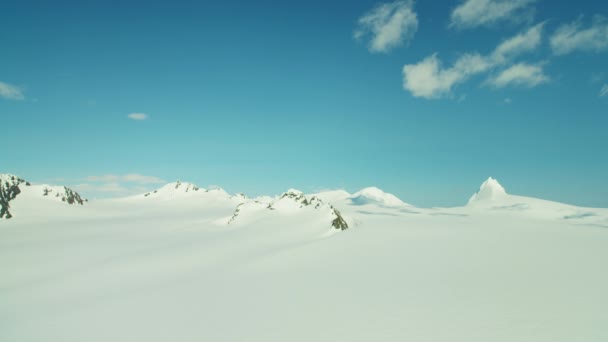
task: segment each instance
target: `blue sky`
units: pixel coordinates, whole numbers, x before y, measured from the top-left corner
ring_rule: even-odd
[[[293,187],[306,191],[341,188],[352,191],[372,184],[420,206],[462,205],[488,175],[497,178],[509,192],[587,206],[608,207],[608,3],[601,1],[496,0],[406,1],[389,2],[261,1],[231,2],[18,1],[4,3],[0,15],[0,114],[3,146],[0,172],[11,172],[33,181],[67,184],[91,197],[119,196],[159,186],[163,181],[186,180],[205,186],[216,183],[231,192],[272,195]]]

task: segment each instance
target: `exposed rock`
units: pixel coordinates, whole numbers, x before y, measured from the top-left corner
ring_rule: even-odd
[[[227,223],[228,224],[230,224],[237,218],[244,203],[238,204],[233,214]]]
[[[76,204],[83,205],[86,200],[82,198],[79,194],[71,189],[64,186],[55,186],[53,187],[47,187],[43,188],[42,196],[48,196],[54,194],[54,197],[59,198],[63,202],[70,204]]]
[[[9,219],[13,217],[9,210],[10,206],[9,202],[14,199],[15,199],[17,195],[21,193],[21,189],[19,187],[20,184],[26,182],[20,178],[13,175],[0,175],[0,218],[4,218]]]
[[[344,230],[349,228],[348,224],[342,216],[339,211],[332,206],[333,213],[336,217],[332,222],[332,227],[339,230]]]

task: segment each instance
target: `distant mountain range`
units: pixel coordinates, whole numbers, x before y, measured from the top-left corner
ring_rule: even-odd
[[[100,200],[90,202],[75,191],[67,187],[44,184],[33,184],[15,175],[7,174],[0,174],[0,219],[10,219],[17,215],[12,208],[17,208],[18,216],[45,215],[54,216],[56,211],[69,215],[62,207],[93,205],[97,203],[122,203],[126,209],[131,205],[137,205],[141,212],[146,212],[146,202],[151,211],[161,202],[168,215],[172,215],[172,208],[178,211],[189,207],[194,211],[205,204],[206,210],[217,209],[216,224],[238,226],[261,220],[272,220],[279,217],[304,217],[311,220],[322,219],[328,227],[343,230],[353,226],[352,217],[361,214],[373,214],[396,215],[404,213],[414,213],[432,215],[453,215],[460,216],[479,215],[485,213],[507,213],[530,217],[574,221],[586,224],[604,225],[608,226],[608,209],[579,207],[528,197],[510,195],[496,179],[490,177],[482,183],[478,191],[471,196],[466,206],[450,208],[419,208],[405,202],[393,195],[375,187],[368,187],[351,194],[343,190],[326,191],[314,194],[305,194],[293,188],[278,196],[264,196],[249,198],[241,193],[233,195],[218,187],[206,189],[191,183],[178,181],[167,184],[156,190],[142,194],[123,198]],[[229,209],[230,215],[222,216]]]

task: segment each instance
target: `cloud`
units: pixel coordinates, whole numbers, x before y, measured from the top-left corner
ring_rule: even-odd
[[[504,41],[498,45],[492,54],[492,58],[494,58],[497,63],[502,62],[510,58],[514,58],[522,54],[535,50],[540,45],[542,38],[542,33],[545,23],[543,22],[534,26],[526,31]]]
[[[436,99],[451,94],[452,88],[456,85],[464,82],[473,76],[484,73],[507,63],[514,58],[524,53],[535,50],[540,44],[542,37],[543,22],[511,38],[504,41],[496,47],[492,53],[486,56],[475,53],[468,53],[459,57],[452,67],[443,68],[441,62],[435,53],[418,63],[405,65],[402,70],[403,76],[403,87],[414,96],[429,99]]]
[[[89,182],[106,182],[110,183],[119,182],[126,182],[144,184],[156,184],[165,183],[167,182],[157,177],[152,176],[148,176],[137,174],[116,175],[110,174],[99,176],[88,176],[85,180]]]
[[[381,4],[363,15],[358,21],[358,26],[354,32],[355,39],[360,39],[367,35],[371,36],[369,47],[370,52],[381,52],[386,53],[391,49],[407,43],[413,39],[418,27],[418,21],[417,14],[413,11],[414,0],[404,0]]]
[[[109,182],[107,183],[88,183],[74,184],[71,188],[88,198],[99,198],[116,197],[134,195],[149,192],[151,188],[139,185],[137,186],[128,186],[115,182]]]
[[[131,192],[131,189],[124,186],[116,182],[109,182],[111,183],[93,184],[87,183],[77,184],[72,186],[76,191],[80,192],[97,193],[95,192],[122,194]]]
[[[550,44],[555,55],[563,55],[568,54],[577,50],[586,51],[593,51],[598,52],[608,48],[608,20],[604,17],[599,15],[594,17],[593,21],[590,27],[586,29],[582,29],[582,17],[571,23],[560,26],[553,35],[550,40]]]
[[[141,121],[142,120],[146,120],[148,119],[148,115],[144,113],[131,113],[126,116],[129,118],[129,119]]]
[[[519,63],[505,69],[497,75],[487,80],[487,83],[498,88],[502,88],[510,85],[532,87],[548,82],[549,82],[549,77],[544,74],[542,64],[536,64],[536,65],[525,63]]]
[[[599,96],[602,97],[607,96],[608,94],[608,84],[604,84],[601,89],[600,92]]]
[[[473,28],[481,26],[488,26],[503,21],[508,21],[517,22],[523,19],[531,19],[534,12],[529,6],[537,0],[466,0],[452,10],[450,26],[461,29]]]
[[[7,83],[1,82],[0,83],[0,97],[13,100],[21,100],[25,99],[22,89],[16,86]]]
[[[510,98],[506,98],[502,101],[506,104],[510,104],[512,103],[512,99]]]
[[[604,72],[593,72],[593,73],[590,78],[590,82],[593,83],[601,83],[606,77],[606,73]]]
[[[417,64],[404,65],[403,70],[403,75],[404,79],[403,88],[411,92],[413,96],[431,99],[439,98],[450,93],[453,86],[466,80],[473,75],[484,72],[491,67],[486,58],[477,54],[468,54],[460,57],[453,67],[445,69],[441,66],[441,61],[437,58],[437,54],[433,54]]]
[[[109,174],[98,176],[89,176],[83,179],[77,180],[81,182],[71,186],[71,187],[87,196],[102,198],[106,197],[134,195],[151,191],[155,184],[161,184],[167,182],[157,177],[141,175],[142,174],[127,174],[123,175]]]

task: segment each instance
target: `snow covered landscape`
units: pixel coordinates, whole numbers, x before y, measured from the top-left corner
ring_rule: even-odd
[[[608,271],[608,209],[580,207],[510,194],[492,177],[463,197],[464,206],[447,208],[419,208],[375,187],[366,188],[352,194],[342,190],[307,194],[291,189],[282,194],[250,198],[243,194],[230,194],[220,188],[205,189],[186,182],[174,182],[140,195],[88,201],[67,187],[31,183],[14,175],[0,174],[0,341],[497,341],[608,341]]]
[[[0,157],[0,342],[608,342],[608,0],[548,0],[166,1],[61,0],[57,1],[3,1],[0,10],[0,128],[3,145]]]

